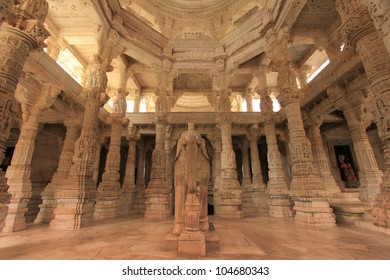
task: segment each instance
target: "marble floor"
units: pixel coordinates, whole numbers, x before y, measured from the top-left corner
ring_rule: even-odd
[[[385,234],[354,227],[340,226],[335,228],[319,230],[307,229],[294,223],[293,219],[280,219],[268,217],[258,217],[235,220],[210,217],[220,241],[218,249],[209,249],[206,256],[197,259],[231,259],[243,260],[247,259],[284,260],[340,260],[344,259],[351,260],[363,259],[390,260],[390,236]],[[163,238],[170,228],[172,221],[155,222],[147,221],[138,215],[133,217],[113,219],[105,221],[96,222],[90,227],[75,231],[58,231],[49,229],[47,225],[29,225],[27,230],[14,233],[0,233],[0,259],[13,260],[92,260],[96,259],[107,260],[124,260],[128,259],[149,260],[158,259],[162,260],[183,259],[189,258],[177,256],[177,252],[162,251],[161,246]]]

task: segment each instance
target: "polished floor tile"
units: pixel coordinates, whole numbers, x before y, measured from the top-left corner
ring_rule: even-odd
[[[307,229],[294,223],[293,219],[280,219],[268,217],[256,217],[239,220],[210,217],[220,241],[218,249],[208,249],[206,257],[194,257],[194,259],[268,259],[272,260],[283,259],[287,260],[332,259],[346,259],[350,260],[365,259],[390,259],[390,236],[385,234],[354,227],[342,226],[321,230]],[[0,259],[16,259],[35,260],[56,259],[60,260],[69,259],[101,259],[106,260],[141,259],[187,259],[192,257],[177,256],[177,252],[161,250],[162,241],[166,232],[168,232],[172,224],[172,220],[159,222],[146,221],[140,216],[122,218],[100,221],[89,227],[76,231],[59,231],[49,229],[47,225],[29,225],[25,231],[13,233],[0,233]]]

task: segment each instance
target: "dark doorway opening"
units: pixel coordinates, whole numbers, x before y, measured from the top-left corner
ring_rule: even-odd
[[[339,170],[341,178],[343,181],[347,182],[348,180],[344,171],[342,167],[342,164],[344,161],[349,162],[356,177],[356,179],[358,179],[358,175],[355,162],[353,157],[352,156],[351,150],[349,145],[335,145],[334,148],[335,153]]]

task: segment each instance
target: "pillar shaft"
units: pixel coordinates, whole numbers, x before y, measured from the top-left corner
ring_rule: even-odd
[[[237,174],[235,156],[232,145],[231,130],[231,117],[229,113],[221,113],[220,118],[220,126],[222,143],[221,160],[221,180],[219,192],[220,194],[220,211],[219,215],[223,217],[243,218],[242,205],[242,191],[237,178]]]
[[[364,123],[358,121],[353,108],[348,107],[344,109],[344,115],[347,121],[352,141],[357,163],[359,167],[359,180],[361,188],[359,197],[362,201],[369,202],[374,200],[376,195],[379,193],[380,185],[382,181],[382,172],[379,170],[374,153],[367,135]]]
[[[246,140],[243,141],[242,149],[242,153],[243,171],[243,178],[242,185],[244,189],[247,188],[249,188],[251,186],[250,167],[248,151],[248,141]]]
[[[130,209],[134,208],[136,192],[135,179],[136,156],[136,152],[137,138],[133,135],[128,135],[129,145],[124,179],[121,191],[120,201],[119,214],[121,216],[130,215]]]
[[[39,206],[40,210],[37,217],[34,222],[37,223],[50,223],[54,216],[54,212],[56,205],[56,196],[57,192],[60,188],[60,185],[63,184],[68,176],[70,168],[72,164],[72,158],[74,153],[74,149],[75,143],[80,133],[81,127],[80,120],[69,120],[65,121],[65,123],[67,130],[62,149],[57,169],[53,176],[51,181],[46,187],[42,194],[42,204]]]
[[[152,155],[152,168],[150,181],[145,192],[146,202],[145,219],[167,219],[171,214],[169,207],[169,196],[171,192],[167,185],[166,178],[166,158],[165,147],[166,117],[163,113],[157,117],[156,124],[156,137],[155,148]]]
[[[30,177],[32,156],[34,151],[36,138],[39,126],[39,118],[43,111],[53,104],[59,91],[57,88],[54,88],[44,83],[38,96],[33,97],[30,93],[23,89],[18,90],[16,97],[22,104],[23,114],[23,121],[18,141],[16,145],[10,167],[7,170],[6,177],[8,178],[9,192],[12,195],[5,224],[3,231],[11,232],[25,229],[26,225],[25,220],[25,214],[28,210],[27,205],[32,195],[32,186]]]
[[[119,215],[120,197],[120,193],[121,189],[119,180],[120,176],[119,171],[121,154],[120,156],[121,142],[121,136],[123,128],[123,118],[120,114],[119,116],[113,116],[111,126],[111,136],[108,154],[106,160],[105,169],[102,177],[102,181],[99,185],[97,191],[97,196],[94,215],[95,219],[113,218]]]
[[[310,128],[310,132],[311,138],[310,140],[312,144],[313,158],[314,158],[318,168],[320,176],[325,184],[325,188],[332,193],[332,197],[337,198],[341,192],[339,187],[335,179],[330,166],[330,161],[324,148],[320,128],[321,122],[316,122],[313,120]]]
[[[340,28],[340,32],[346,42],[354,47],[362,62],[374,96],[375,108],[377,116],[375,120],[377,124],[379,134],[382,139],[385,163],[380,193],[376,196],[372,211],[375,225],[388,228],[390,225],[390,150],[390,97],[389,99],[390,86],[389,82],[390,76],[390,65],[389,46],[387,38],[385,44],[382,36],[377,30],[378,28],[382,29],[382,23],[386,24],[385,31],[388,31],[388,23],[383,16],[389,13],[388,9],[382,9],[388,2],[370,1],[370,5],[374,5],[381,4],[370,11],[375,11],[374,19],[378,25],[378,17],[383,19],[376,28],[367,8],[365,1],[361,0],[355,2],[351,2],[338,0],[336,6],[341,18],[342,24]]]
[[[94,165],[96,158],[97,133],[99,121],[98,117],[100,107],[106,102],[106,96],[105,92],[107,83],[107,75],[108,63],[96,55],[94,68],[90,73],[87,83],[87,87],[84,91],[85,101],[85,110],[81,134],[76,142],[72,165],[70,169],[68,177],[65,184],[61,186],[57,194],[57,207],[54,212],[56,218],[50,223],[50,227],[57,229],[67,229],[71,230],[78,229],[87,226],[92,222],[96,195],[96,184],[93,179]]]

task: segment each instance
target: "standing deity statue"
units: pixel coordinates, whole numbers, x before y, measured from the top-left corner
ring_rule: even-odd
[[[172,232],[174,235],[178,235],[184,231],[208,231],[209,225],[207,215],[207,198],[208,184],[210,176],[210,166],[205,144],[204,140],[199,133],[195,131],[193,123],[189,123],[187,131],[182,134],[178,141],[174,167],[175,205],[175,219]]]

